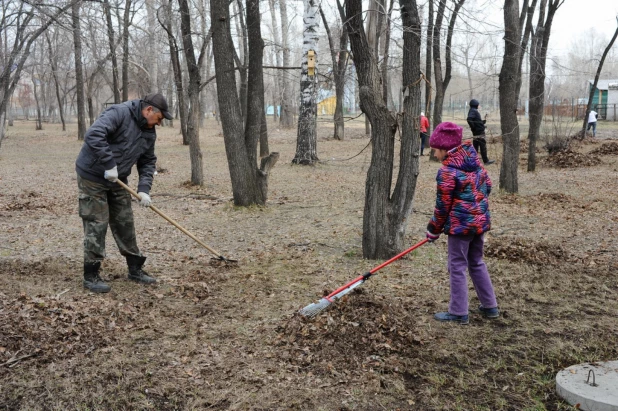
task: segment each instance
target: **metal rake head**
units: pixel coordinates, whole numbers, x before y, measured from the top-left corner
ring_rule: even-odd
[[[325,298],[323,298],[316,303],[313,303],[305,307],[298,312],[305,317],[309,318],[313,318],[332,304],[330,301]]]

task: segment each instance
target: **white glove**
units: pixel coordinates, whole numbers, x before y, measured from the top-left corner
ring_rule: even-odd
[[[140,205],[144,207],[148,207],[150,206],[152,202],[150,196],[147,194],[143,192],[139,192],[138,194],[140,198]]]
[[[104,178],[111,182],[115,183],[118,179],[118,173],[117,166],[114,166],[113,168],[109,170],[105,170],[104,174]]]

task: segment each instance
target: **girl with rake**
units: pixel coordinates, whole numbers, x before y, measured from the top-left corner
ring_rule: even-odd
[[[462,142],[463,129],[452,122],[445,122],[438,125],[432,134],[429,142],[442,166],[437,172],[437,198],[434,213],[427,227],[426,237],[431,242],[437,240],[442,232],[448,235],[448,269],[450,277],[450,299],[448,311],[435,313],[435,320],[468,324],[468,288],[466,274],[467,269],[471,278],[480,302],[479,311],[485,318],[497,318],[499,314],[496,298],[490,277],[483,259],[484,233],[490,230],[490,217],[488,199],[492,184],[487,172],[481,164],[477,153],[470,142]]]

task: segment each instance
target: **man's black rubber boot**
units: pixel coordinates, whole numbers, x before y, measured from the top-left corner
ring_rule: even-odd
[[[130,280],[145,284],[152,284],[156,282],[156,279],[148,275],[149,274],[142,269],[147,257],[130,256],[126,257],[129,270],[129,274],[128,277]]]
[[[99,275],[99,273],[101,262],[96,262],[94,263],[84,263],[84,275],[83,286],[87,289],[94,293],[106,293],[110,291],[111,287],[103,281]]]

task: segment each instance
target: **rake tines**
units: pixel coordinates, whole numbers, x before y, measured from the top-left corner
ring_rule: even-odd
[[[339,299],[350,292],[355,288],[361,285],[377,271],[429,241],[425,239],[381,264],[370,271],[365,273],[329,294],[315,303],[313,303],[299,310],[299,314],[310,319],[314,317],[327,308],[337,299]]]
[[[328,307],[328,306],[332,304],[330,301],[325,298],[323,298],[316,303],[313,303],[298,311],[303,316],[309,318],[313,318]]]

